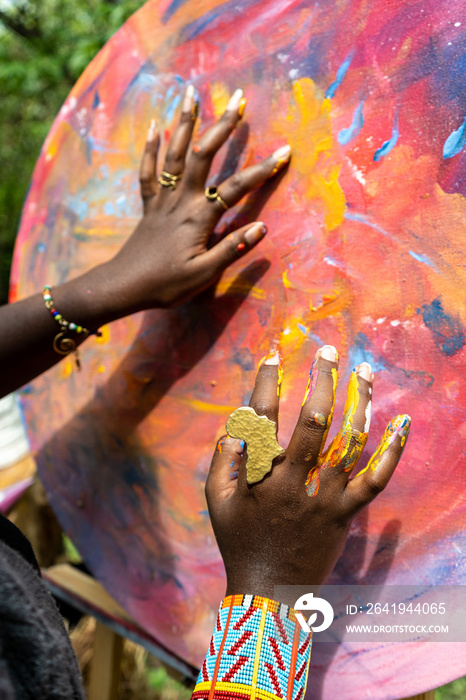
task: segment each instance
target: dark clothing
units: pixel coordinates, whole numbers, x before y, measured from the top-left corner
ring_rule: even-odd
[[[85,696],[77,662],[61,617],[54,601],[41,578],[39,568],[30,543],[18,529],[4,517],[0,515],[0,700],[84,700]]]

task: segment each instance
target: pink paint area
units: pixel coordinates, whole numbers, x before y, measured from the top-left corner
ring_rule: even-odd
[[[152,0],[134,15],[88,67],[65,103],[45,143],[32,180],[17,242],[12,280],[12,299],[35,293],[46,283],[56,285],[109,258],[129,236],[141,213],[137,174],[148,126],[154,117],[165,144],[176,123],[186,85],[193,84],[200,98],[200,134],[221,114],[232,92],[240,86],[248,100],[243,122],[234,135],[236,158],[228,167],[248,165],[288,142],[293,147],[291,163],[269,199],[248,198],[248,220],[264,220],[269,232],[258,247],[224,273],[213,298],[170,311],[151,311],[110,325],[100,339],[89,339],[82,351],[83,372],[73,373],[68,359],[22,391],[22,405],[41,475],[58,516],[95,575],[142,626],[173,651],[200,665],[224,590],[224,571],[206,511],[204,487],[212,453],[230,412],[248,401],[257,365],[278,339],[285,374],[281,388],[280,445],[288,444],[316,349],[328,342],[340,352],[339,404],[331,434],[336,431],[351,370],[363,360],[375,370],[372,424],[363,467],[393,416],[409,412],[413,424],[402,462],[386,492],[354,524],[347,548],[331,579],[338,582],[465,584],[466,508],[464,494],[466,420],[464,223],[466,216],[465,152],[459,131],[464,119],[464,22],[460,26],[463,4],[455,0],[396,1],[304,2],[161,2]],[[465,645],[414,644],[352,650],[315,645],[307,695],[314,700],[381,700],[418,693],[466,673]],[[229,210],[223,219],[245,224],[243,204]],[[213,175],[219,173],[229,150],[225,147],[214,162]]]

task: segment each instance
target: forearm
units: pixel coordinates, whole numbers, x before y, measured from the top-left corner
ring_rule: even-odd
[[[291,608],[273,600],[252,595],[237,595],[226,597],[221,603],[213,635],[192,696],[193,700],[223,699],[230,697],[236,700],[255,698],[262,700],[288,699],[299,700],[303,697],[306,686],[311,647],[311,637],[303,632]]]
[[[56,352],[53,347],[54,339],[62,330],[45,305],[41,289],[34,296],[0,308],[0,365],[2,369],[0,384],[0,395],[3,396],[22,386],[61,360],[63,356]],[[95,330],[104,324],[126,315],[130,305],[122,290],[114,283],[115,277],[112,262],[97,267],[82,276],[51,289],[55,307],[64,318],[91,331]],[[70,331],[68,335],[79,346],[85,339],[87,335]]]

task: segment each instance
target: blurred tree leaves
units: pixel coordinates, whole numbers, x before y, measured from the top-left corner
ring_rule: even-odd
[[[1,97],[0,120],[0,304],[7,301],[9,272],[12,252],[24,200],[33,168],[43,142],[54,119],[68,93],[81,73],[103,45],[131,14],[144,4],[144,0],[24,0],[4,1],[0,3],[0,90]]]

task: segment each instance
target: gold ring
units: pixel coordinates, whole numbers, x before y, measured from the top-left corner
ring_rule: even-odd
[[[162,171],[158,179],[161,186],[166,187],[172,189],[176,188],[177,181],[181,180],[182,175],[172,175],[166,171]]]
[[[286,452],[278,443],[276,437],[277,425],[266,416],[257,414],[252,407],[239,407],[229,416],[226,426],[227,432],[230,437],[242,440],[246,443],[247,449],[246,474],[248,484],[253,484],[262,480],[265,475],[271,471],[274,458]]]
[[[205,190],[205,194],[206,198],[210,201],[216,201],[222,206],[224,210],[228,210],[229,206],[222,198],[218,193],[217,187],[207,187]]]

